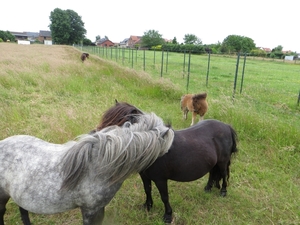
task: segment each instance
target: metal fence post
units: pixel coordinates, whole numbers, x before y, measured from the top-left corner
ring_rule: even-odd
[[[166,64],[166,72],[167,74],[168,64],[168,57],[169,51],[167,49],[167,53]]]
[[[206,83],[206,88],[208,85],[208,80],[210,65],[210,51],[208,54],[208,66],[207,70]]]
[[[131,58],[132,56],[131,60],[132,64],[132,69],[133,67],[133,50],[135,49],[132,49],[131,54]]]
[[[145,48],[143,51],[143,68],[145,72]]]
[[[239,60],[240,56],[240,52],[239,51],[237,58],[236,69],[234,82],[233,97],[232,95],[233,100],[234,100],[236,88],[237,78],[238,74]]]
[[[187,81],[187,85],[186,88],[188,94],[189,81],[190,73],[190,67],[191,55],[191,51],[189,51],[188,67]]]
[[[164,52],[162,48],[162,53],[161,66],[161,78],[162,76],[163,72],[163,68],[164,56]]]
[[[244,78],[244,74],[246,62],[246,58],[247,54],[246,52],[244,55],[244,60],[242,74],[241,84],[240,91],[240,95],[242,92]]]
[[[185,62],[186,54],[186,50],[184,50],[184,55],[183,68],[183,79],[185,75]]]
[[[156,50],[156,46],[154,49],[154,69],[155,67],[155,62]]]

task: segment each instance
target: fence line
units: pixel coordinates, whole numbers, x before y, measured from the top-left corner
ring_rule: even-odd
[[[197,78],[197,82],[192,89],[195,90],[203,89],[204,85],[208,89],[211,76],[215,81],[220,74],[214,73],[215,66],[215,61],[221,58],[228,58],[228,63],[222,67],[222,72],[221,76],[228,76],[235,75],[226,83],[222,83],[222,86],[229,88],[233,88],[233,94],[232,96],[234,99],[237,83],[239,64],[239,60],[235,64],[235,59],[239,59],[240,55],[240,54],[223,55],[206,53],[207,54],[191,54],[191,52],[185,52],[177,53],[166,51],[130,49],[126,48],[87,46],[74,46],[82,51],[99,56],[99,57],[109,59],[125,66],[130,67],[136,70],[141,70],[146,71],[154,76],[160,74],[160,77],[164,77],[168,78],[168,76],[172,75],[172,79],[181,84],[182,87],[186,86],[186,92],[188,93],[190,86],[190,79],[194,79]],[[247,74],[246,67],[246,59],[251,60],[258,60],[257,58],[253,59],[253,57],[246,54],[244,54],[244,59],[240,84],[240,94],[242,93],[244,82],[245,84],[245,74]],[[285,63],[288,61],[280,60],[271,60],[275,63]],[[157,61],[157,57],[161,56],[160,62]],[[266,59],[260,58],[261,62]],[[186,78],[186,85],[183,83]],[[195,55],[192,60],[191,55]],[[202,76],[206,73],[206,77]]]

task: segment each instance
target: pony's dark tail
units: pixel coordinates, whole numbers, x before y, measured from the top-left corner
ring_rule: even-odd
[[[237,145],[238,137],[236,131],[230,126],[229,125],[231,132],[232,138],[232,142],[231,155],[234,154],[236,154],[238,151]],[[231,161],[230,159],[227,165],[227,177],[226,179],[229,186],[230,171],[230,167]]]
[[[237,134],[233,128],[229,125],[228,124],[231,133],[232,145],[231,147],[230,158],[226,166],[227,172],[225,179],[226,179],[228,185],[229,185],[230,171],[231,158],[232,154],[238,153],[237,144],[238,139]],[[215,188],[216,186],[219,190],[220,188],[220,182],[222,178],[221,171],[221,170],[217,164],[212,170],[211,172],[213,177]]]
[[[238,151],[237,147],[238,137],[236,131],[230,126],[229,125],[231,132],[233,145],[232,146],[231,154],[233,153],[237,153]]]

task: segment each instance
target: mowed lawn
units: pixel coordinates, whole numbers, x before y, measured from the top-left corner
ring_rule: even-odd
[[[207,87],[206,85],[207,55],[192,56],[189,85],[187,90],[187,73],[183,78],[182,54],[170,53],[168,70],[160,77],[160,64],[152,65],[151,52],[147,52],[149,60],[145,72],[142,63],[134,66],[93,53],[83,64],[80,59],[81,50],[70,46],[18,45],[10,43],[0,43],[0,139],[19,134],[26,134],[35,136],[50,142],[64,143],[92,130],[99,123],[102,113],[114,104],[115,100],[128,102],[147,112],[153,112],[172,124],[173,129],[183,129],[189,127],[191,120],[191,113],[185,122],[182,118],[179,103],[182,94],[189,93],[207,92],[209,109],[204,119],[217,119],[232,125],[239,135],[238,152],[232,159],[230,183],[227,197],[223,198],[219,196],[219,192],[216,188],[210,193],[205,193],[204,189],[208,176],[192,182],[185,183],[169,181],[170,202],[173,209],[174,217],[173,224],[181,225],[187,224],[300,224],[300,218],[300,106],[296,105],[300,86],[300,64],[261,60],[247,57],[243,90],[240,94],[242,64],[240,65],[236,91],[233,99],[233,91],[236,62],[236,57],[211,56],[210,73]],[[141,178],[136,174],[126,180],[120,190],[106,208],[104,224],[163,224],[162,219],[164,208],[157,189],[153,187],[154,205],[152,211],[146,212],[142,206],[145,200]],[[52,215],[37,215],[29,213],[33,224],[82,224],[80,210],[76,209],[68,212]],[[11,199],[7,205],[5,224],[22,224],[18,208]]]

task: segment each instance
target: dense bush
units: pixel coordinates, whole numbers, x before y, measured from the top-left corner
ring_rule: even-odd
[[[162,48],[164,51],[177,52],[182,52],[187,51],[185,52],[200,53],[204,53],[204,46],[202,45],[184,44],[172,44],[168,43],[163,45]]]
[[[268,54],[263,50],[259,49],[253,49],[252,51],[251,49],[250,55],[253,56],[264,57]]]
[[[15,42],[15,36],[13,35],[8,31],[4,31],[0,30],[0,39],[2,39],[2,41],[6,42],[8,41]]]

